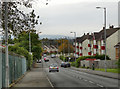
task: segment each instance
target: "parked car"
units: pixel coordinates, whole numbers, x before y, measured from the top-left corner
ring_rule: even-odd
[[[59,68],[57,64],[55,63],[56,64],[51,64],[49,67],[49,72],[55,71],[59,72]]]
[[[45,57],[44,56],[44,61],[47,62],[49,61],[49,59]]]
[[[65,66],[65,62],[62,62],[61,65],[61,67],[64,67]]]
[[[41,60],[37,60],[37,63],[41,63],[42,61]]]
[[[44,57],[46,57],[46,54],[43,54]]]
[[[55,58],[57,56],[55,54],[51,54],[51,58]]]
[[[65,64],[68,68],[69,67],[72,65],[68,62],[65,62]]]
[[[63,68],[70,67],[71,66],[69,62],[62,62],[61,65],[61,67],[65,67]]]

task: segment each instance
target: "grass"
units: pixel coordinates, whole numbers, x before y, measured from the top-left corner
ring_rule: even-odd
[[[118,73],[120,73],[120,69],[107,69],[107,72]],[[105,69],[99,68],[98,70],[97,68],[94,70],[100,71],[104,71],[105,73]]]

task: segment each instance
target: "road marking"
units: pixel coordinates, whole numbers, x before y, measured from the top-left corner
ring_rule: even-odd
[[[90,83],[94,83],[95,82],[89,81]]]
[[[102,85],[98,84],[97,83],[98,86],[103,87]]]
[[[84,79],[84,81],[89,81],[85,79]]]
[[[48,80],[52,88],[55,89],[53,85],[47,75],[47,80]]]

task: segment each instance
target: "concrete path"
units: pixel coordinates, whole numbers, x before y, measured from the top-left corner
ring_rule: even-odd
[[[42,63],[40,63],[36,64],[36,67],[34,68],[24,76],[25,77],[18,82],[18,83],[13,86],[14,88],[17,87],[49,87],[50,89],[51,85],[50,82],[44,71],[42,67]]]

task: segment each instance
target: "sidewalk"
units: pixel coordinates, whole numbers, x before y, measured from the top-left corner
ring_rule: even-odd
[[[102,76],[110,78],[119,79],[120,81],[120,74],[116,73],[112,73],[108,72],[98,71],[89,69],[79,68],[72,67],[70,68],[78,71],[79,71],[88,73]]]
[[[45,73],[44,72],[43,67],[42,69],[42,65],[43,64],[39,63],[35,65],[37,66],[34,68],[32,68],[32,70],[26,74],[23,78],[24,79],[21,79],[18,83],[13,86],[14,88],[17,87],[51,87],[51,86],[47,77]]]

